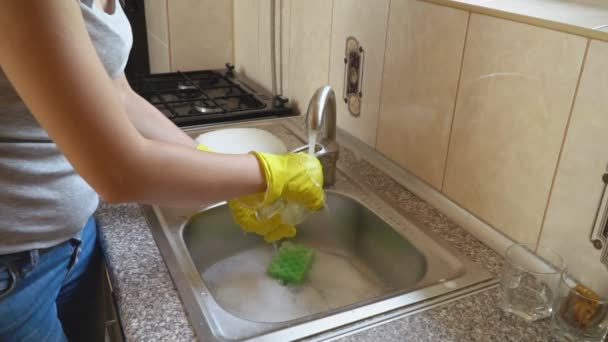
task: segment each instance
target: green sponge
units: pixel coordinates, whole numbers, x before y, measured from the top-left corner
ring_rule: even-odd
[[[312,263],[314,251],[313,250],[302,245],[295,244],[291,242],[284,242],[279,249],[271,261],[267,271],[270,276],[279,279],[286,283],[291,283],[300,284],[303,280]]]

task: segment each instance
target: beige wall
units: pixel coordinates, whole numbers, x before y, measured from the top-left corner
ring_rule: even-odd
[[[332,0],[322,0],[300,1],[296,0],[276,1],[276,19],[275,24],[279,33],[275,39],[276,57],[277,92],[289,97],[292,104],[297,111],[304,112],[313,93],[320,86],[329,83],[329,62],[332,15]],[[272,75],[270,50],[270,0],[239,0],[234,2],[235,63],[239,73],[270,91],[272,90]]]
[[[604,184],[601,179],[602,175],[607,172],[608,158],[608,42],[591,41],[563,149],[540,241],[541,246],[552,248],[565,257],[569,269],[582,279],[594,275],[591,281],[603,282],[604,286],[608,286],[608,277],[606,268],[598,262],[601,251],[590,248],[589,236],[601,197]]]
[[[331,36],[330,63],[330,84],[336,93],[337,97],[338,126],[346,130],[354,136],[371,146],[375,146],[381,90],[389,7],[390,1],[386,0],[363,1],[355,0],[334,0]],[[346,44],[346,39],[351,36],[355,37],[364,51],[363,74],[361,88],[362,93],[360,114],[356,116],[351,115],[347,108],[347,104],[342,100],[344,91],[344,63]]]
[[[270,42],[270,0],[239,0],[234,3],[234,42],[235,48],[234,53],[236,70],[240,75],[249,79],[269,90],[272,88]]]
[[[409,0],[392,0],[385,63],[377,149],[439,190],[462,207],[515,241],[536,243],[554,249],[563,256],[570,271],[589,285],[598,287],[605,282],[608,271],[599,261],[600,253],[588,240],[603,189],[602,177],[608,164],[608,96],[608,43],[522,23],[470,13],[465,40],[460,43],[459,29],[464,25],[452,8],[432,8],[427,4]],[[452,26],[433,36],[433,27],[412,25],[418,17],[434,18],[433,22]],[[440,162],[442,149],[427,142],[432,139],[440,140],[448,135],[447,162],[443,170]],[[427,119],[443,111],[442,119],[449,118],[451,105],[454,109],[451,126]],[[463,51],[462,67],[457,65],[459,51]],[[456,73],[458,77],[455,97],[453,85]],[[395,17],[409,16],[410,20],[400,20]],[[414,81],[409,86],[406,75]]]
[[[226,62],[233,62],[233,1],[229,0],[216,1],[212,0],[183,0],[177,1],[156,0],[145,2],[145,6],[151,73],[163,72],[212,69],[223,68]]]
[[[145,1],[145,7],[146,23],[150,65],[150,69],[152,73],[170,72],[171,68],[171,63],[169,45],[169,34],[167,8],[167,0],[157,0],[155,1]]]
[[[284,21],[286,32],[290,40],[284,44],[289,47],[288,51],[284,52],[283,57],[287,64],[284,68],[284,94],[288,96],[298,111],[305,112],[310,98],[318,87],[329,83],[330,34],[331,29],[333,1],[329,0],[311,0],[307,1],[295,0],[287,0],[289,11],[288,20]]]
[[[608,272],[599,262],[599,252],[589,243],[589,235],[602,188],[601,177],[608,161],[605,148],[608,144],[608,67],[608,43],[550,29],[416,0],[399,0],[368,2],[349,0],[278,1],[276,10],[282,18],[277,44],[277,73],[283,94],[289,97],[297,110],[304,111],[316,87],[330,83],[340,99],[342,93],[344,45],[346,36],[354,35],[366,50],[363,109],[360,119],[349,116],[342,102],[339,106],[339,125],[421,179],[478,218],[515,241],[539,243],[559,251],[576,275],[604,280]],[[270,0],[238,0],[234,5],[235,63],[241,73],[270,89]],[[163,37],[152,30],[151,35]]]
[[[441,189],[443,180],[448,145],[469,14],[464,11],[418,1],[402,0],[392,0],[391,4],[387,38],[376,149],[437,189]]]
[[[533,26],[472,13],[470,21],[447,162],[443,192],[450,198],[516,241],[537,242],[549,193],[585,52],[586,42],[584,38]]]

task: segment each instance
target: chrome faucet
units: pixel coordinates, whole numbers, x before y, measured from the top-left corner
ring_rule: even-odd
[[[339,154],[339,146],[336,140],[337,115],[336,110],[336,100],[334,92],[330,86],[326,85],[318,89],[311,98],[308,108],[306,118],[306,123],[308,134],[311,130],[319,133],[317,146],[315,148],[315,155],[320,161],[323,167],[324,185],[329,186],[334,185],[336,176],[336,165]],[[308,145],[296,149],[297,152],[308,150]]]

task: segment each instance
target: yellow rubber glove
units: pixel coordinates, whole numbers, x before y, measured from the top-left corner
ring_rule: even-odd
[[[303,153],[280,155],[275,155],[256,152],[251,152],[258,160],[263,171],[267,184],[267,192],[254,194],[228,201],[234,218],[244,231],[253,232],[263,236],[266,242],[273,242],[285,238],[296,236],[296,227],[282,222],[280,214],[276,214],[266,220],[258,217],[257,209],[270,205],[279,199],[283,199],[300,204],[311,210],[317,210],[323,206],[324,198],[322,169],[318,159]],[[197,144],[196,149],[201,151],[214,152],[211,148],[203,144]]]
[[[197,150],[208,152],[213,152],[213,150],[207,146],[203,144],[198,144],[196,147]]]
[[[269,205],[280,199],[300,204],[311,210],[319,210],[323,205],[324,201],[322,168],[318,159],[305,153],[293,153],[281,155],[276,155],[257,152],[250,152],[257,158],[266,180],[267,188],[264,193],[258,193],[238,198],[237,200],[243,206],[253,209],[258,209]]]
[[[319,210],[323,205],[324,201],[322,168],[320,163],[316,157],[303,153],[279,155],[275,155],[256,152],[251,152],[257,158],[264,173],[267,184],[267,190],[263,193],[257,193],[232,200],[228,202],[236,222],[245,230],[262,235],[268,243],[288,237],[293,237],[296,233],[295,227],[283,223],[279,212],[266,220],[258,217],[257,210],[270,205],[281,199],[304,206],[310,210]]]
[[[241,206],[236,200],[232,200],[227,203],[232,211],[233,216],[235,220],[241,227],[245,231],[255,233],[264,237],[264,240],[268,242],[274,242],[281,239],[296,236],[296,227],[282,223],[280,215],[275,215],[267,220],[260,220],[255,210]]]

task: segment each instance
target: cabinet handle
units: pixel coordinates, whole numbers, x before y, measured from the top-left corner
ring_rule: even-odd
[[[606,173],[601,177],[604,184],[601,198],[598,207],[595,219],[589,238],[595,248],[602,251],[600,260],[604,265],[608,266],[608,173]]]

